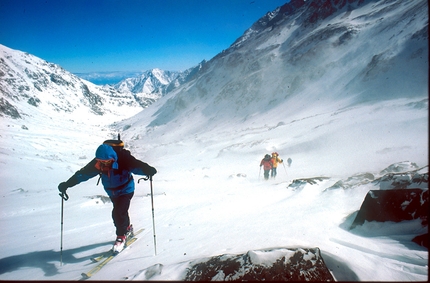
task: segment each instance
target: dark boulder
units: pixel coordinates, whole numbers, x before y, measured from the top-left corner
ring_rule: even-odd
[[[429,199],[429,193],[428,189],[419,189],[405,189],[383,190],[372,190],[368,192],[356,217],[351,226],[351,229],[358,225],[362,225],[365,221],[375,221],[382,222],[389,221],[398,222],[406,220],[421,219],[421,224],[424,226],[428,226]],[[428,248],[428,233],[422,235],[416,236],[412,241],[424,247]]]
[[[352,224],[351,229],[358,225],[362,225],[366,221],[374,221],[383,222],[388,221],[399,222],[405,220],[411,220],[421,218],[424,225],[428,225],[429,194],[428,189],[397,189],[393,190],[372,190],[368,192],[354,221]]]
[[[416,243],[421,246],[426,247],[428,250],[429,244],[429,235],[427,232],[426,234],[420,235],[413,238],[412,241]]]
[[[300,248],[294,249],[280,248],[270,250],[250,251],[244,254],[234,255],[222,255],[213,257],[206,260],[199,260],[191,264],[184,281],[287,281],[334,281],[333,277],[322,259],[319,248]]]

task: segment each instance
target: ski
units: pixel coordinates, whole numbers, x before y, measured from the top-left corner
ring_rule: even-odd
[[[112,249],[110,249],[110,250],[104,253],[99,256],[90,258],[90,260],[94,263],[100,262],[104,258],[106,258],[113,254]],[[128,241],[130,241],[136,236],[141,233],[144,229],[137,230],[139,231],[133,233],[133,236],[127,238],[126,242],[126,246],[127,246],[131,243]]]
[[[90,259],[94,262],[98,262],[99,264],[97,265],[89,271],[87,272],[81,273],[82,279],[83,280],[89,279],[91,277],[100,270],[117,255],[123,251],[127,248],[137,240],[136,236],[140,234],[144,229],[141,229],[136,232],[135,231],[132,237],[131,237],[126,240],[125,248],[120,252],[116,253],[113,252],[112,249],[105,253],[97,257]]]
[[[90,260],[94,263],[100,262],[103,258],[109,257],[112,253],[112,250],[110,250],[104,253],[99,256],[90,258]]]

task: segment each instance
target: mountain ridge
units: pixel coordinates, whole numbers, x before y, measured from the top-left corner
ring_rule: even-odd
[[[425,12],[427,5],[425,1],[355,1],[352,6],[345,1],[336,1],[341,9],[325,14],[310,26],[304,19],[308,19],[316,8],[312,8],[312,3],[327,3],[327,1],[309,1],[306,7],[298,5],[296,10],[282,8],[287,13],[278,24],[261,30],[245,40],[240,38],[227,49],[221,52],[209,61],[192,84],[185,84],[173,91],[169,98],[154,114],[148,123],[148,127],[158,127],[176,119],[186,119],[183,115],[185,108],[188,117],[195,114],[197,118],[201,115],[211,121],[216,121],[221,112],[239,121],[262,112],[279,111],[280,105],[290,112],[305,108],[314,103],[326,104],[337,103],[341,108],[359,102],[366,102],[405,97],[425,97],[427,93],[427,77],[425,72],[428,61],[428,20]],[[285,7],[294,7],[304,1],[292,1]],[[265,15],[269,19],[282,18],[279,14]],[[399,81],[397,77],[403,77],[406,83]],[[299,20],[303,12],[308,16]],[[304,103],[302,97],[307,97],[308,102]]]
[[[19,118],[41,114],[51,116],[75,114],[78,119],[80,115],[94,117],[106,115],[112,117],[127,117],[131,113],[135,114],[141,110],[140,106],[131,95],[119,92],[112,87],[95,85],[76,76],[67,71],[57,64],[51,63],[30,54],[0,45],[0,74],[2,78],[0,85],[3,105],[8,105],[7,109],[2,107],[1,116],[9,116],[10,111],[16,113],[12,118]]]
[[[58,65],[47,61],[25,52],[14,50],[0,44],[0,90],[2,95],[0,99],[0,116],[16,119],[23,119],[28,116],[37,115],[38,110],[44,115],[68,114],[78,112],[82,115],[88,115],[94,117],[111,116],[107,119],[113,122],[117,119],[129,117],[149,106],[161,97],[169,90],[171,90],[190,79],[205,61],[194,67],[182,72],[174,72],[157,69],[149,70],[138,76],[125,79],[115,85],[96,85],[69,72]]]

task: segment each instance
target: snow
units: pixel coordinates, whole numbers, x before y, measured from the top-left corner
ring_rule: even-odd
[[[120,121],[113,115],[99,117],[84,110],[68,113],[38,112],[36,107],[29,107],[30,115],[19,121],[3,117],[0,126],[0,223],[1,231],[0,280],[77,280],[94,266],[88,259],[109,249],[116,237],[111,218],[112,204],[106,200],[106,194],[95,178],[68,189],[70,199],[64,203],[63,265],[60,264],[61,200],[56,187],[93,158],[98,145],[120,133],[126,147],[136,157],[158,169],[153,181],[156,249],[155,253],[149,181],[136,182],[136,190],[129,212],[135,229],[145,228],[138,240],[93,276],[90,280],[181,280],[190,264],[212,256],[251,252],[253,261],[269,265],[275,258],[261,251],[279,247],[278,253],[288,253],[289,248],[319,248],[326,265],[338,281],[426,281],[428,277],[428,250],[412,242],[413,238],[428,231],[418,220],[399,222],[367,222],[350,230],[351,225],[367,193],[371,190],[384,189],[384,184],[374,184],[365,178],[367,172],[379,178],[385,168],[407,172],[412,162],[421,167],[428,165],[428,84],[422,84],[422,76],[428,79],[428,56],[425,63],[394,61],[392,66],[417,66],[403,73],[394,68],[388,73],[393,88],[398,88],[397,94],[389,98],[386,83],[382,84],[376,72],[367,74],[372,90],[361,89],[373,100],[358,99],[361,80],[348,84],[371,61],[344,63],[351,61],[351,53],[344,47],[344,53],[333,54],[330,49],[320,59],[334,64],[319,64],[324,76],[316,78],[309,65],[301,69],[288,69],[280,84],[258,72],[242,76],[243,69],[231,67],[236,63],[227,53],[225,61],[233,60],[230,69],[219,63],[206,78],[185,85],[157,101],[139,114],[123,112],[121,117],[131,117]],[[291,166],[279,164],[277,179],[264,180],[258,164],[264,155],[276,150],[283,160],[292,159]],[[268,68],[274,74],[283,61],[276,61],[282,46],[266,57],[262,56],[260,69]],[[361,31],[359,41],[366,42],[377,34],[369,28]],[[374,45],[368,54],[381,54],[382,45],[368,43],[360,53]],[[256,44],[262,48],[279,42],[274,39]],[[328,189],[339,181],[347,182],[351,186]],[[316,184],[292,180],[314,178]],[[233,83],[223,84],[222,76],[227,76]],[[406,81],[414,80],[414,87],[408,88]],[[354,20],[358,21],[359,12],[353,11]],[[297,72],[304,77],[295,82]],[[292,33],[285,31],[280,35],[286,37]],[[331,86],[336,86],[332,92],[325,92]],[[288,86],[287,94],[279,90]]]
[[[134,155],[159,169],[153,180],[157,256],[154,252],[149,182],[140,181],[129,212],[135,228],[146,228],[139,240],[93,277],[94,280],[147,279],[149,267],[154,274],[151,280],[178,280],[183,276],[188,262],[220,254],[236,254],[254,250],[256,262],[269,263],[273,260],[257,250],[272,248],[319,247],[327,265],[337,280],[383,281],[426,281],[428,274],[428,250],[411,242],[412,238],[427,231],[416,220],[397,223],[367,223],[352,230],[348,229],[368,190],[380,189],[371,183],[358,184],[351,189],[324,190],[339,181],[360,172],[378,173],[394,163],[409,160],[421,166],[427,165],[427,110],[418,111],[408,106],[414,99],[402,99],[371,105],[358,105],[340,112],[318,113],[317,107],[312,115],[274,125],[255,125],[252,121],[238,125],[225,121],[221,128],[206,129],[195,134],[181,135],[189,130],[185,127],[176,131],[163,126],[146,133],[140,129],[141,116],[116,124],[133,124],[122,136]],[[96,186],[96,178],[69,189],[70,199],[65,203],[64,220],[63,265],[60,267],[60,219],[61,199],[57,193],[57,185],[91,160],[98,145],[105,139],[113,138],[117,132],[110,127],[57,119],[48,122],[42,116],[25,122],[29,130],[21,129],[22,121],[12,120],[2,123],[1,168],[2,189],[0,223],[2,228],[0,276],[1,280],[67,280],[80,278],[80,273],[92,269],[89,258],[108,249],[115,237],[110,215],[111,203],[102,201],[105,194],[101,186]],[[283,159],[292,158],[292,164],[279,167],[277,178],[265,182],[259,172],[259,162],[265,153],[276,149]],[[314,185],[288,187],[293,179],[326,176]]]

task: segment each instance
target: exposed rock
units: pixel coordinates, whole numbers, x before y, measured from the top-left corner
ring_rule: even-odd
[[[10,117],[14,119],[20,119],[22,118],[17,109],[12,105],[5,99],[2,97],[0,97],[0,116],[6,116]]]
[[[368,192],[355,219],[352,224],[351,228],[361,225],[366,221],[374,221],[383,222],[388,221],[399,222],[405,220],[420,219],[421,217],[423,225],[428,225],[429,197],[428,189],[421,189],[417,188],[415,189],[376,190],[372,190]]]
[[[401,162],[395,163],[389,166],[380,172],[381,175],[384,175],[388,173],[399,173],[404,172],[413,171],[419,168],[417,164],[413,162],[405,161]]]
[[[412,241],[418,244],[418,245],[426,247],[428,250],[429,244],[429,235],[427,232],[426,234],[420,235],[413,238]]]
[[[408,172],[400,173],[389,173],[385,175],[380,178],[376,179],[371,183],[375,184],[379,184],[381,190],[403,189],[418,188],[424,189],[428,189],[428,173],[418,173],[419,168],[418,170]]]
[[[297,179],[293,180],[291,184],[287,187],[295,190],[300,189],[301,189],[307,184],[314,185],[325,180],[330,179],[329,177],[311,177],[313,178],[309,178]]]
[[[280,248],[278,249],[253,251],[249,251],[245,254],[235,255],[223,255],[212,257],[205,261],[199,260],[189,268],[184,280],[187,281],[284,281],[334,281],[333,277],[322,259],[319,248],[300,248],[294,249]]]
[[[39,98],[35,97],[30,97],[27,102],[29,102],[27,103],[36,107],[38,107],[38,106],[41,102]]]
[[[338,189],[340,188],[345,189],[350,189],[354,187],[366,184],[374,180],[374,175],[370,173],[361,173],[353,175],[346,180],[341,180],[337,182],[333,185],[331,187],[327,188],[327,190]]]

